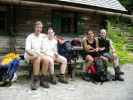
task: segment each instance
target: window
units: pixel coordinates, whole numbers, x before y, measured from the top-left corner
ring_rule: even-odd
[[[59,33],[64,34],[72,34],[77,32],[77,21],[76,14],[71,12],[67,12],[63,11],[65,12],[59,11],[54,11],[52,15],[52,24],[57,33],[61,34]]]
[[[71,33],[71,18],[63,17],[65,18],[61,18],[61,32],[64,33]]]
[[[5,12],[0,11],[0,33],[7,31],[6,30],[6,19]]]

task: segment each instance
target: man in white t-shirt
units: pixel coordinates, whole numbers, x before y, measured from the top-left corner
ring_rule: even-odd
[[[54,62],[56,62],[61,63],[60,70],[60,74],[59,81],[62,83],[66,84],[68,83],[66,79],[65,78],[65,73],[67,66],[67,59],[64,57],[58,54],[57,47],[57,41],[55,37],[55,33],[52,28],[49,28],[48,31],[48,35],[47,39],[45,38],[43,42],[43,51],[42,51],[44,55],[47,55],[49,60],[50,71],[51,77],[51,83],[55,84],[57,83],[55,78],[54,71]]]
[[[25,51],[25,59],[30,62],[32,63],[33,67],[33,73],[31,87],[32,90],[36,90],[39,85],[39,81],[40,81],[40,85],[45,88],[49,88],[49,85],[47,81],[48,81],[47,76],[48,78],[47,74],[48,68],[48,62],[49,64],[47,57],[45,56],[41,53],[42,45],[43,38],[46,36],[40,32],[42,32],[43,25],[42,22],[38,21],[35,24],[35,29],[34,33],[32,33],[26,38]],[[41,72],[41,77],[40,75]]]

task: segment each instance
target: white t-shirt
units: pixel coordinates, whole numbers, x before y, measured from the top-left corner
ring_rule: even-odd
[[[26,39],[25,47],[25,51],[29,51],[36,52],[34,53],[41,54],[41,52],[43,40],[46,36],[45,34],[40,34],[37,36],[33,33],[31,33]],[[25,58],[27,55],[27,53],[25,52]]]
[[[53,57],[54,57],[55,54],[57,54],[57,40],[55,39],[50,40],[48,37],[44,39],[43,40],[43,47],[42,52],[47,55]]]

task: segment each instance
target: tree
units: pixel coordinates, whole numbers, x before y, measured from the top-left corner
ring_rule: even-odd
[[[133,0],[119,0],[121,4],[122,3],[124,5],[131,15],[133,15]],[[131,23],[133,23],[133,18],[131,18]]]
[[[125,6],[128,11],[129,9],[130,14],[133,10],[133,0],[119,0],[120,2],[121,3]]]

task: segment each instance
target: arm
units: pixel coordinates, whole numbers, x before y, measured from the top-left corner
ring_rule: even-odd
[[[31,38],[29,36],[26,38],[25,49],[26,53],[31,56],[33,56],[32,47]]]
[[[105,50],[105,47],[99,47],[99,40],[100,39],[96,38],[96,45],[97,51],[101,51]]]
[[[49,45],[47,39],[48,38],[44,38],[42,42],[42,46],[41,53],[46,54],[46,52],[47,52],[49,47],[47,46]]]
[[[58,55],[57,42],[58,44],[57,40],[55,40],[55,44],[53,52],[54,50],[56,56],[57,55]]]
[[[116,51],[114,47],[113,48],[113,43],[110,39],[110,48],[112,52],[112,54],[115,54]]]
[[[35,49],[32,49],[32,39],[29,35],[26,39],[25,48],[26,53],[31,56],[34,56],[39,54],[33,50]]]

